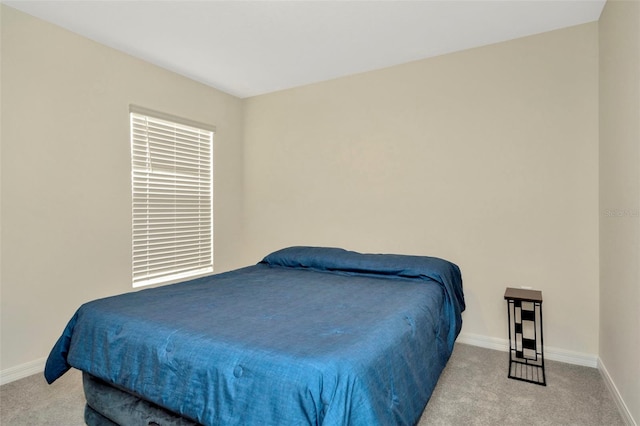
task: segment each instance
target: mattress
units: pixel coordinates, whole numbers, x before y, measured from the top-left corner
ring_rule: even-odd
[[[44,375],[50,383],[72,366],[113,387],[126,392],[184,419],[207,425],[266,424],[369,425],[416,424],[449,357],[461,326],[464,301],[460,271],[455,264],[435,257],[362,254],[334,248],[293,247],[270,254],[257,265],[173,285],[143,290],[90,302],[78,308],[49,356]]]

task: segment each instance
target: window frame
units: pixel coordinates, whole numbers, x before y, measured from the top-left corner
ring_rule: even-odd
[[[129,113],[130,159],[131,163],[132,253],[132,284],[134,288],[156,285],[168,284],[209,274],[214,271],[214,146],[215,126],[136,106],[130,104]]]

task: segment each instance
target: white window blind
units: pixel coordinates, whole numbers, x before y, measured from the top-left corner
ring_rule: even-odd
[[[213,151],[213,130],[196,127],[132,111],[130,115],[132,172],[133,248],[133,287],[169,282],[213,272]]]

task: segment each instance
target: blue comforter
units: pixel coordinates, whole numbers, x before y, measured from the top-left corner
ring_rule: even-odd
[[[176,284],[93,301],[80,307],[68,324],[46,362],[45,377],[50,384],[72,366],[205,425],[367,425],[416,424],[449,357],[461,327],[464,304],[461,275],[457,265],[434,257],[361,254],[333,248],[293,247],[272,253],[257,265]]]

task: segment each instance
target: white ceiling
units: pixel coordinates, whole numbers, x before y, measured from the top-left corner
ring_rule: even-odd
[[[399,64],[443,54],[598,20],[606,0],[513,0],[491,1],[482,0],[344,1],[266,1],[106,1],[18,1],[2,0],[5,4],[99,42],[239,97],[247,97]]]

